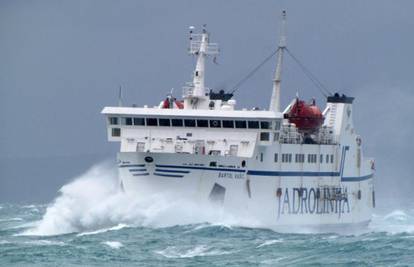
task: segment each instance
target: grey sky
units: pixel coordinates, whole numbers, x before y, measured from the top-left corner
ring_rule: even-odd
[[[186,54],[188,42],[188,25],[199,27],[206,22],[213,41],[219,43],[222,52],[218,59],[219,65],[209,64],[207,70],[207,86],[220,89],[230,88],[277,46],[279,18],[282,8],[288,11],[288,48],[330,88],[358,97],[355,102],[355,121],[365,142],[365,154],[376,157],[379,175],[377,182],[382,189],[392,176],[401,182],[402,191],[412,187],[413,166],[409,161],[414,150],[412,139],[414,121],[412,117],[414,96],[413,90],[414,2],[408,1],[85,1],[0,1],[0,87],[0,160],[3,167],[0,171],[0,202],[19,199],[21,192],[12,192],[29,179],[36,179],[36,184],[54,184],[42,197],[30,196],[24,199],[51,199],[50,193],[74,174],[80,172],[95,160],[114,157],[118,146],[106,142],[104,119],[99,113],[103,106],[116,104],[117,86],[123,85],[126,104],[155,105],[173,88],[179,96],[182,85],[191,78],[193,59]],[[267,106],[271,91],[271,80],[275,64],[273,59],[241,88],[236,97],[239,107]],[[320,105],[324,107],[324,99],[287,56],[282,80],[282,105],[286,105],[297,92],[305,99],[316,96]],[[35,171],[40,166],[32,162],[50,162],[59,158],[68,164],[52,173],[43,166],[40,173]],[[33,167],[30,178],[21,173],[19,162],[26,162]],[[33,195],[43,193],[39,188]],[[394,190],[399,190],[393,181]]]

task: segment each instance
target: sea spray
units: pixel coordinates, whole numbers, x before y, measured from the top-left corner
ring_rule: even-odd
[[[48,207],[44,216],[34,227],[24,231],[22,235],[57,235],[76,232],[94,233],[101,233],[118,227],[135,226],[165,227],[174,225],[197,224],[206,222],[216,224],[248,226],[253,227],[259,224],[252,218],[242,218],[229,211],[225,211],[219,208],[211,206],[207,203],[202,203],[177,195],[173,192],[160,194],[147,194],[132,196],[124,193],[120,188],[115,166],[108,163],[101,163],[91,167],[88,171],[62,187],[59,191],[59,195],[52,204]]]

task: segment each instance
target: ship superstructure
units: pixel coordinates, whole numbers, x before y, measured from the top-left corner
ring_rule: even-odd
[[[118,155],[120,182],[125,192],[131,194],[174,192],[200,200],[207,200],[225,207],[243,210],[269,227],[283,225],[306,225],[313,226],[345,224],[365,224],[370,220],[375,201],[373,182],[374,167],[373,160],[363,156],[361,138],[354,129],[352,105],[354,98],[338,94],[328,95],[326,108],[321,111],[313,100],[309,103],[296,98],[281,112],[280,107],[280,96],[283,53],[286,47],[286,38],[284,29],[279,43],[272,95],[269,110],[245,109],[238,110],[232,93],[221,91],[216,92],[205,87],[205,60],[219,53],[218,45],[210,42],[209,34],[204,26],[200,34],[196,34],[191,26],[189,53],[197,59],[192,81],[184,86],[182,100],[177,99],[171,94],[156,107],[105,107],[102,112],[107,118],[108,141],[120,142],[120,151]],[[285,23],[285,13],[283,13],[283,26]]]

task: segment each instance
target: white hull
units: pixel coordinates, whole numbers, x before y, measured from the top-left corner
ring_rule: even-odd
[[[373,194],[372,173],[352,178],[333,172],[331,176],[311,176],[311,172],[303,172],[301,177],[294,172],[284,172],[282,176],[276,176],[282,173],[263,168],[259,171],[254,160],[247,160],[246,168],[240,167],[240,158],[232,157],[222,158],[216,167],[210,167],[209,163],[217,158],[212,156],[204,155],[173,155],[158,153],[119,153],[119,171],[121,183],[127,194],[169,193],[169,192],[201,202],[208,200],[222,206],[225,210],[236,211],[255,219],[262,225],[270,228],[282,226],[315,226],[319,227],[345,224],[363,225],[370,221],[373,207]],[[225,189],[211,193],[215,185]],[[154,161],[150,163],[144,161],[144,157],[151,157]],[[363,192],[358,200],[358,190]],[[280,187],[281,194],[276,193]],[[334,192],[338,193],[335,200]],[[302,187],[302,196],[299,195]]]

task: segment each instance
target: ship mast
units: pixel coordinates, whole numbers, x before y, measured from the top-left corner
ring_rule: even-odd
[[[193,76],[193,83],[194,87],[193,96],[196,97],[204,97],[205,95],[205,83],[204,79],[205,69],[205,58],[207,53],[208,38],[208,34],[205,28],[203,28],[201,36],[201,39],[198,51],[193,52],[197,57],[197,61],[195,69]]]
[[[209,34],[206,29],[206,25],[203,25],[202,34],[193,34],[194,27],[190,27],[190,44],[189,53],[197,58],[196,66],[193,75],[193,81],[184,88],[184,108],[195,109],[208,109],[208,96],[206,92],[205,81],[205,60],[208,55],[217,55],[219,51],[217,43],[209,43]]]
[[[286,11],[282,11],[282,18],[281,33],[279,43],[278,51],[277,64],[275,72],[275,74],[273,82],[273,87],[269,110],[277,112],[280,112],[280,97],[281,81],[281,77],[283,58],[284,49],[286,48]]]

